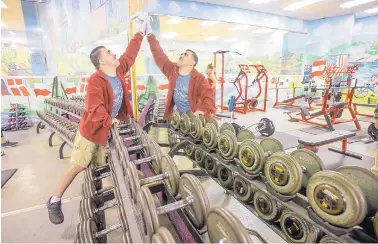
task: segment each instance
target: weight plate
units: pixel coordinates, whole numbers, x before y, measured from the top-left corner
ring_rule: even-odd
[[[265,159],[264,152],[260,144],[256,141],[247,139],[239,146],[239,158],[241,165],[245,171],[251,174],[257,174],[262,171],[263,168],[265,163]]]
[[[192,118],[190,128],[190,134],[191,134],[193,138],[197,139],[201,139],[203,131],[203,126],[204,128],[203,122],[201,121],[199,116],[196,116]]]
[[[179,115],[178,111],[174,110],[173,111],[171,115],[168,120],[169,120],[172,125],[175,129],[179,129],[181,119],[180,117],[180,113]]]
[[[185,147],[184,151],[185,149],[185,153],[189,158],[193,158],[194,156],[194,152],[195,148],[193,144],[189,144]]]
[[[161,227],[159,228],[157,233],[162,237],[163,241],[163,243],[176,243],[176,242],[171,233],[168,229],[164,227]]]
[[[146,199],[145,194],[141,191],[139,191],[136,198],[137,199],[137,203],[135,206],[137,213],[137,219],[139,226],[140,231],[141,229],[142,239],[149,240],[150,240],[152,235],[155,233],[154,227],[149,209],[149,206]],[[146,186],[142,186],[141,189],[146,188]],[[156,213],[156,208],[155,211]]]
[[[140,189],[140,182],[137,170],[135,165],[131,164],[130,165],[128,169],[129,169],[129,181],[131,193],[131,198],[135,200],[134,201],[136,200],[136,196],[138,192]]]
[[[223,165],[220,164],[218,167],[217,173],[219,182],[221,183],[221,185],[227,188],[231,187],[233,183],[233,176],[231,171]]]
[[[243,128],[242,129],[241,128],[237,134],[237,141],[241,143],[245,140],[249,139],[254,140],[255,138],[255,136],[253,132],[247,129]]]
[[[97,243],[97,238],[95,238],[95,236],[98,230],[96,224],[93,220],[89,219],[86,220],[78,224],[76,229],[77,235],[76,241],[79,243]]]
[[[310,205],[316,214],[328,223],[338,226],[348,228],[360,224],[367,214],[367,203],[363,191],[358,185],[353,183],[347,176],[338,172],[325,170],[315,173],[309,180],[307,185],[306,194]]]
[[[161,162],[162,152],[160,146],[153,140],[151,140],[149,146],[150,155],[154,157],[154,158],[151,162],[152,167],[156,174],[160,174],[161,172]]]
[[[169,129],[168,130],[168,140],[170,147],[172,147],[177,144],[177,143],[179,140],[179,135],[178,135],[173,131]]]
[[[233,185],[233,189],[238,199],[246,203],[249,203],[252,199],[252,197],[255,191],[255,187],[250,183],[245,180],[239,176],[236,176],[234,179]]]
[[[332,237],[325,235],[324,238],[323,236],[319,242],[320,243],[341,243]]]
[[[147,206],[150,213],[152,224],[155,232],[157,231],[160,225],[159,222],[158,214],[157,209],[154,198],[150,191],[148,187],[144,186],[142,186],[141,189],[141,191],[146,201]]]
[[[159,233],[155,233],[152,237],[151,239],[151,243],[165,243],[162,237]],[[162,228],[161,226],[159,229]]]
[[[203,134],[202,136],[204,145],[208,148],[212,149],[216,147],[218,143],[218,130],[215,125],[211,123],[207,123],[204,128],[203,130]]]
[[[269,157],[266,162],[264,168],[264,173],[266,177],[268,184],[276,191],[284,195],[292,195],[296,194],[300,190],[302,186],[303,172],[300,166],[293,157],[282,152],[278,152]]]
[[[257,126],[257,130],[259,131],[261,135],[268,137],[274,134],[275,130],[275,127],[273,123],[270,119],[266,118],[262,118],[259,122]]]
[[[265,152],[269,152],[272,154],[276,153],[277,152],[283,152],[284,150],[284,148],[280,141],[274,138],[263,138],[260,142],[260,144]]]
[[[181,118],[180,125],[180,131],[184,134],[185,134],[189,133],[191,126],[191,122],[190,118],[188,114],[183,114]]]
[[[208,199],[203,199],[208,197],[203,194],[204,190],[198,188],[202,188],[200,181],[195,177],[188,174],[183,174],[180,179],[179,188],[179,192],[183,200],[189,196],[193,196],[193,203],[184,208],[184,211],[193,224],[197,229],[201,229],[206,223],[206,215],[208,211],[209,206]]]
[[[377,239],[378,239],[378,211],[377,211],[373,219],[373,225],[374,231],[376,235]]]
[[[217,120],[214,118],[210,118],[206,120],[206,125],[208,124],[212,124],[215,126],[217,133],[219,130],[219,126]]]
[[[276,201],[260,190],[256,191],[253,197],[254,207],[259,216],[263,219],[269,222],[272,222],[277,220],[279,216],[280,212],[277,201]]]
[[[233,122],[234,123],[231,123],[235,131],[235,134],[238,134],[241,128],[241,126]]]
[[[226,130],[230,130],[233,134],[236,134],[235,130],[231,123],[226,122],[222,124],[220,128],[220,133],[221,133]]]
[[[288,240],[294,243],[315,243],[319,234],[319,230],[311,225],[310,225],[302,218],[296,213],[286,210],[282,214],[280,220],[280,224],[283,231]]]
[[[208,235],[211,243],[253,243],[253,242],[248,232],[238,218],[236,217],[229,211],[224,208],[218,207],[213,207],[208,211],[207,217]]]
[[[238,152],[238,144],[236,136],[232,131],[227,129],[222,131],[218,139],[218,148],[223,158],[230,160],[234,159],[237,156]]]
[[[205,160],[205,155],[203,151],[199,148],[195,148],[194,156],[195,160],[199,165],[204,166]]]
[[[306,170],[302,170],[303,173],[303,177],[302,182],[304,187],[306,187],[308,181],[311,176],[317,172],[321,171],[325,169],[324,165],[321,159],[313,152],[309,150],[303,149],[299,149],[294,151],[290,154],[294,159],[295,159],[297,163],[305,169]]]
[[[165,185],[166,190],[173,196],[176,196],[178,192],[178,188],[180,177],[179,171],[173,159],[168,155],[163,155],[161,159],[161,167],[162,173],[166,173],[168,174],[168,178],[164,179]]]
[[[205,156],[205,160],[204,165],[205,163],[205,168],[212,177],[216,177],[217,175],[217,164],[216,160],[214,160],[210,155],[206,155],[208,156]]]
[[[133,182],[132,176],[131,175],[129,167],[128,169],[127,167],[125,177],[127,181],[126,187],[128,194],[129,197],[135,201],[136,200],[135,196],[131,195],[133,194],[133,190],[132,189],[134,186],[132,182]]]
[[[370,170],[356,166],[344,166],[337,169],[336,171],[341,173],[345,175],[351,181],[359,186],[363,192],[367,201],[368,207],[368,215],[373,216],[378,208],[378,177],[373,174]]]
[[[199,114],[198,117],[201,122],[203,127],[206,125],[206,120],[204,116],[205,115]]]

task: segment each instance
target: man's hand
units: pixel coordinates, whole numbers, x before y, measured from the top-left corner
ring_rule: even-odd
[[[146,13],[145,18],[146,26],[145,35],[149,35],[152,34],[152,27],[151,25],[152,17],[147,14]]]
[[[112,125],[117,126],[120,122],[117,118],[113,118],[112,121]]]
[[[195,117],[196,116],[200,115],[204,115],[204,112],[199,110],[198,110],[194,112]]]

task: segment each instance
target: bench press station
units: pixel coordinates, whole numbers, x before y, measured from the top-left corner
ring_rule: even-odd
[[[330,106],[329,107],[327,103],[329,92],[332,87],[332,78],[328,77],[326,79],[326,85],[328,82],[328,86],[325,88],[325,92],[322,101],[322,106],[320,110],[316,112],[311,114],[305,107],[300,107],[300,113],[295,114],[301,117],[291,115],[293,113],[287,113],[290,117],[289,121],[300,121],[316,125],[327,128],[331,131],[335,130],[333,126],[335,124],[345,123],[350,122],[354,122],[357,130],[361,129],[359,122],[352,107],[353,96],[356,85],[352,88],[348,90],[345,102],[336,103]],[[349,111],[352,119],[340,119],[341,116],[344,109]],[[326,123],[317,122],[312,120],[321,116],[323,116],[326,122]],[[355,83],[357,85],[357,78]]]
[[[348,151],[347,150],[347,139],[352,137],[356,135],[356,132],[349,131],[343,130],[333,130],[335,131],[328,132],[321,134],[302,137],[298,139],[298,142],[301,146],[302,144],[305,149],[316,149],[321,146],[327,145],[335,142],[340,141],[342,142],[342,148],[341,150],[334,148],[328,148],[328,150],[335,152],[358,159],[362,160],[362,156],[354,154]]]

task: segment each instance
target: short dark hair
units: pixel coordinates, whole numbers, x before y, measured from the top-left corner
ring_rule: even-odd
[[[196,66],[198,62],[198,58],[197,54],[193,51],[189,49],[185,50],[188,51],[192,53],[195,63],[194,66]]]
[[[90,55],[90,59],[92,63],[95,67],[97,69],[99,69],[99,63],[100,49],[102,48],[106,48],[103,46],[99,46],[95,48],[91,51]]]

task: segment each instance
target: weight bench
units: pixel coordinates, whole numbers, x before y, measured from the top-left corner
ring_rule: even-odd
[[[305,96],[305,94],[301,94],[303,95],[300,95],[287,99],[280,102],[281,103],[288,103],[294,101],[298,99],[306,97]]]
[[[372,104],[360,103],[353,103],[353,110],[354,110],[356,115],[362,116],[369,117],[373,118],[374,117],[373,113],[371,114],[367,114],[359,113],[357,110],[357,106],[365,107],[374,108],[376,107],[376,104]]]
[[[333,143],[338,141],[342,141],[342,148],[341,150],[334,148],[328,148],[328,150],[339,153],[358,159],[362,160],[362,156],[358,155],[352,153],[347,151],[347,139],[352,137],[356,135],[356,132],[354,132],[343,130],[335,130],[333,131],[321,134],[303,137],[300,137],[297,142],[305,146],[303,147],[307,149],[315,148]]]

